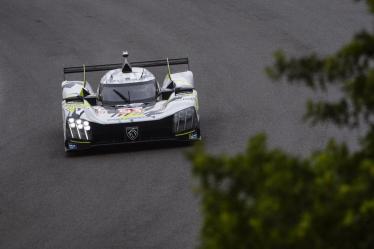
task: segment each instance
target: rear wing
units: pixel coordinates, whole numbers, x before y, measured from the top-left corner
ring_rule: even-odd
[[[87,72],[104,71],[122,68],[123,64],[122,63],[118,63],[116,64],[111,64],[95,65],[87,66],[69,67],[63,68],[64,79],[65,78],[65,74],[70,74]],[[189,59],[187,58],[177,58],[175,59],[166,59],[150,61],[131,62],[131,66],[136,67],[156,67],[172,65],[188,65],[188,70],[189,68]]]

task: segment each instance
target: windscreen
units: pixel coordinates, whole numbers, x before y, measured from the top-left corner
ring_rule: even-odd
[[[155,80],[151,80],[151,81],[135,83],[118,84],[114,84],[102,85],[100,91],[100,96],[101,100],[104,105],[117,105],[133,103],[139,103],[152,102],[156,100],[156,84]]]

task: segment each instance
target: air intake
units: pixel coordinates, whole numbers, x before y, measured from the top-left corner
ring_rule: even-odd
[[[124,60],[122,68],[122,72],[125,73],[130,73],[132,72],[132,68],[129,62],[128,63],[128,59],[127,59],[129,55],[127,51],[124,51],[122,54],[122,55],[124,58]]]

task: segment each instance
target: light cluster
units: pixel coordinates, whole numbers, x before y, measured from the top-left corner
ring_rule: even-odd
[[[197,122],[196,112],[194,108],[195,107],[190,107],[176,113],[174,116],[174,131],[177,135],[179,133],[188,131],[196,128]]]
[[[76,138],[83,139],[81,138],[88,140],[89,138],[88,130],[89,132],[91,129],[89,122],[84,120],[79,119],[69,118],[68,121],[68,126],[70,130],[71,139],[72,138]]]

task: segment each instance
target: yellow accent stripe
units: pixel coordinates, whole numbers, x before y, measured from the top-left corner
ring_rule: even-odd
[[[79,141],[71,140],[71,142],[77,143],[88,144],[92,142],[86,141]]]
[[[172,82],[171,75],[171,71],[170,67],[169,60],[167,57],[167,65],[169,78]]]
[[[83,72],[84,70],[83,75],[84,73],[83,78],[83,83],[84,81],[83,87],[85,87],[86,83],[86,68],[84,63],[83,66]]]
[[[176,136],[181,136],[189,134],[195,132],[195,130],[193,130],[191,131],[179,134],[174,135]]]
[[[83,87],[80,92],[80,96],[84,97],[83,89],[85,88],[86,82],[86,68],[84,63],[83,65]]]

